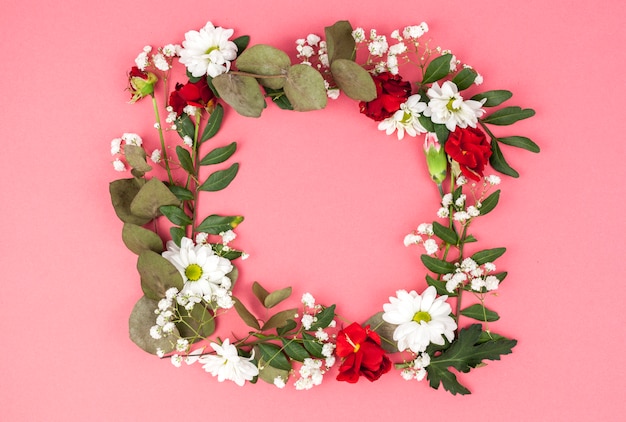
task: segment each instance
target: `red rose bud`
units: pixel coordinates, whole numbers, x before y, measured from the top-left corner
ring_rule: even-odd
[[[373,381],[379,379],[385,373],[389,372],[391,368],[391,362],[381,345],[381,340],[377,333],[370,330],[369,325],[364,328],[357,323],[353,323],[340,331],[337,336],[336,349],[336,354],[343,359],[339,369],[337,380],[352,383],[356,383],[361,375],[365,376],[368,380]]]
[[[424,145],[424,152],[425,150],[427,164],[431,178],[435,183],[440,184],[445,180],[447,173],[447,157],[445,152],[438,141],[437,134],[428,132],[426,135]]]
[[[394,75],[388,72],[384,72],[377,75],[372,76],[377,90],[377,98],[371,101],[360,103],[360,112],[364,114],[368,117],[376,121],[381,121],[393,115],[407,99],[411,94],[411,83],[407,81],[402,81],[401,75]]]
[[[158,80],[157,76],[151,72],[144,72],[134,65],[129,73],[129,90],[131,91],[132,97],[130,102],[133,103],[148,95],[152,95],[154,92],[154,87]]]
[[[482,178],[484,169],[492,153],[490,145],[484,132],[479,129],[470,127],[462,129],[457,127],[455,131],[451,132],[445,144],[445,151],[454,161],[458,163],[461,173],[466,177],[473,180],[478,181]]]

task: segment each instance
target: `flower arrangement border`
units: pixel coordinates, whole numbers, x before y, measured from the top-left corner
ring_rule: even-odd
[[[187,32],[181,46],[172,43],[154,51],[148,46],[138,56],[128,76],[131,103],[151,99],[160,146],[148,156],[142,137],[128,132],[111,142],[115,170],[124,171],[129,165],[131,176],[110,183],[111,200],[117,216],[123,221],[122,240],[135,255],[143,293],[129,317],[130,339],[146,352],[168,359],[175,365],[198,363],[220,381],[230,380],[240,385],[260,379],[282,388],[294,376],[296,390],[318,386],[332,366],[338,366],[337,380],[356,383],[362,376],[372,382],[396,368],[405,380],[427,379],[432,389],[442,387],[453,394],[471,393],[456,377],[511,352],[517,341],[492,332],[488,326],[500,317],[484,303],[508,275],[493,264],[507,250],[503,247],[480,249],[468,256],[464,246],[478,241],[469,231],[472,221],[491,212],[500,200],[499,175],[484,175],[488,168],[512,177],[520,176],[505,160],[501,144],[537,153],[540,148],[526,136],[495,136],[493,126],[507,126],[534,115],[533,109],[502,105],[513,96],[508,90],[495,90],[464,96],[482,83],[482,76],[470,66],[464,65],[449,51],[430,47],[425,23],[392,32],[391,37],[354,27],[346,20],[325,28],[325,40],[314,33],[296,41],[296,65],[288,54],[270,45],[250,45],[248,35],[231,39],[235,31],[208,24],[200,30]],[[199,171],[229,161],[238,148],[235,142],[205,150],[220,129],[226,106],[247,117],[259,117],[269,101],[283,109],[303,112],[321,109],[341,94],[358,102],[360,112],[378,123],[378,129],[398,138],[424,136],[424,151],[429,174],[441,196],[436,220],[419,226],[404,238],[405,245],[425,248],[419,259],[429,272],[423,292],[400,290],[364,323],[338,323],[337,306],[317,304],[311,292],[303,294],[297,307],[287,307],[293,291],[290,286],[270,292],[254,281],[249,298],[234,292],[238,272],[232,261],[248,257],[245,252],[232,247],[236,227],[244,220],[243,216],[214,214],[202,219],[196,212],[200,194],[226,189],[237,175],[239,163],[233,163],[201,180]],[[218,317],[232,308],[250,330],[240,338],[213,338]],[[185,81],[168,90],[176,58],[185,68]],[[422,77],[413,83],[403,80],[401,69],[407,66],[417,69]],[[250,298],[267,311],[261,318],[250,312]],[[149,161],[163,169],[167,177],[147,176],[154,168]],[[463,307],[463,295],[473,295],[475,304]],[[175,131],[180,139],[174,149],[168,134]],[[158,104],[158,88],[165,93],[164,103]],[[163,120],[159,111],[164,108],[168,116]]]

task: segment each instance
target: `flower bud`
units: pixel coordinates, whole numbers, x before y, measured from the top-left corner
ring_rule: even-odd
[[[158,80],[157,76],[151,72],[145,72],[134,66],[129,73],[129,90],[131,91],[132,97],[130,102],[133,103],[148,95],[152,95],[154,92],[154,88]]]
[[[435,133],[427,133],[425,137],[424,148],[427,164],[431,178],[435,183],[440,184],[445,180],[447,173],[447,158],[444,150],[439,143]]]

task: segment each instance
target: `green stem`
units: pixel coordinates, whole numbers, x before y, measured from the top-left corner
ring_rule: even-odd
[[[155,97],[153,93],[152,98],[152,103],[157,125],[162,153],[162,158],[165,164],[165,167],[167,172],[170,185],[174,184],[172,176],[164,138],[161,122],[158,105]]]

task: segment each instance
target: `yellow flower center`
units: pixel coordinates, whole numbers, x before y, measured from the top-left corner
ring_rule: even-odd
[[[210,47],[210,48],[206,50],[205,54],[209,54],[213,51],[218,49],[218,47],[217,46],[214,46]]]
[[[197,264],[190,264],[185,270],[185,275],[189,280],[190,281],[198,281],[202,275],[203,271],[201,267]]]
[[[446,106],[447,109],[452,112],[457,111],[461,108],[455,108],[453,105],[453,104],[456,99],[453,97],[454,98],[450,98]]]
[[[413,321],[417,322],[418,324],[423,321],[425,322],[429,322],[431,321],[431,317],[429,313],[424,311],[420,311],[416,313],[415,312],[413,319]]]

